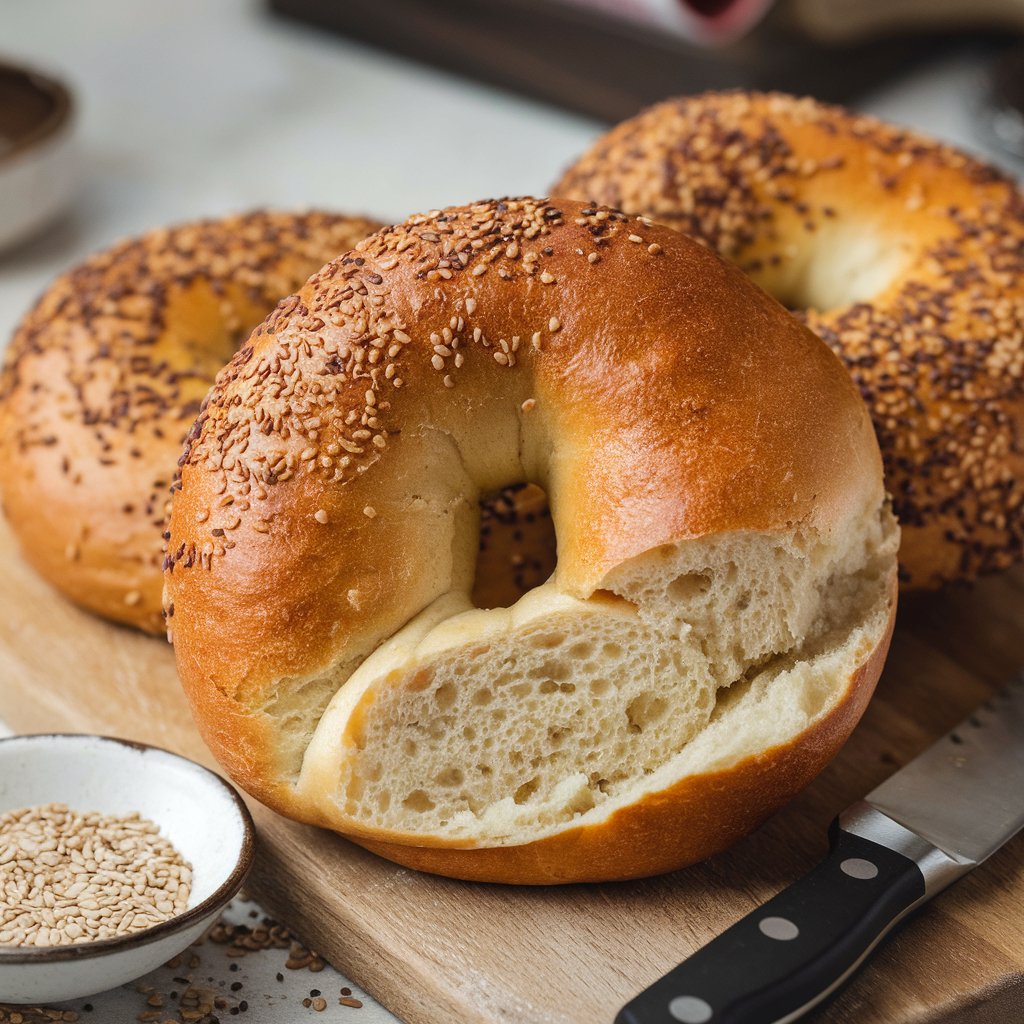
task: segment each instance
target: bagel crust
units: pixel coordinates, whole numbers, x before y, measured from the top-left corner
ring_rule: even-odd
[[[610,130],[568,170],[552,190],[556,195],[607,203],[675,227],[712,247],[793,309],[846,363],[872,413],[902,534],[901,577],[910,587],[930,587],[1006,567],[1021,558],[1024,540],[1024,197],[1014,180],[953,148],[905,130],[814,101],[782,95],[734,92],[681,98],[661,103]]]
[[[28,559],[58,589],[79,604],[103,616],[154,633],[162,632],[162,534],[167,498],[184,438],[217,371],[280,299],[294,291],[311,273],[380,226],[366,219],[314,212],[297,214],[256,212],[154,231],[94,255],[56,281],[20,325],[10,347],[0,383],[0,483],[5,511]]]
[[[165,609],[182,679],[203,736],[223,766],[247,791],[290,817],[336,829],[395,859],[441,873],[519,883],[626,877],[680,866],[737,838],[805,784],[849,734],[877,678],[893,615],[897,531],[886,504],[878,450],[865,408],[842,365],[814,335],[728,263],[675,231],[610,210],[562,200],[508,199],[422,215],[372,236],[317,274],[263,323],[220,374],[188,441],[172,503],[166,564]],[[509,608],[476,609],[470,599],[479,544],[481,498],[502,487],[537,482],[548,494],[558,547],[556,572]],[[647,854],[648,825],[672,814],[691,837]],[[588,857],[555,866],[580,834]]]

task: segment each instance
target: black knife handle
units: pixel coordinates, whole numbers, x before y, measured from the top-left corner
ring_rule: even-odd
[[[866,838],[842,830],[836,822],[831,830],[832,850],[825,861],[767,903],[751,913],[642,992],[619,1012],[615,1024],[770,1024],[795,1018],[836,989],[898,920],[926,896],[925,877],[915,860]]]

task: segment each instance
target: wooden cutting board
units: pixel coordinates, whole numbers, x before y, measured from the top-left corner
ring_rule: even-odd
[[[629,883],[527,890],[448,881],[400,869],[332,835],[286,822],[260,807],[253,807],[261,837],[260,858],[249,888],[269,910],[410,1024],[474,1022],[540,1024],[609,1024],[622,1002],[808,868],[826,852],[826,827],[836,812],[863,794],[964,716],[1024,661],[1024,571],[1013,571],[973,587],[904,600],[889,664],[868,714],[837,761],[795,802],[744,843],[700,866],[665,877]],[[5,525],[0,527],[0,716],[17,731],[91,731],[148,741],[210,763],[179,690],[167,644],[101,622],[69,605],[33,574],[17,553]],[[815,1018],[821,1024],[1003,1024],[1024,1020],[1024,835],[928,907],[889,940],[839,998]]]

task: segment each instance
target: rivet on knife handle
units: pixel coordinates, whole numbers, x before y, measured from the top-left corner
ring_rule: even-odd
[[[925,876],[913,859],[873,841],[840,829],[837,822],[833,827],[833,846],[829,857],[813,871],[723,933],[639,995],[620,1011],[615,1024],[774,1024],[795,1018],[823,999],[844,980],[894,924],[926,896]]]

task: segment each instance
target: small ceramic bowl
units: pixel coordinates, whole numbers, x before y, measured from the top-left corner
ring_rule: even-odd
[[[37,735],[0,740],[0,812],[51,803],[64,803],[76,810],[123,816],[135,811],[155,823],[194,870],[188,909],[184,913],[143,931],[109,940],[45,948],[0,946],[0,1003],[45,1003],[82,998],[135,980],[183,951],[203,933],[240,888],[251,866],[255,844],[252,818],[237,792],[216,774],[178,755],[132,742],[88,735]]]
[[[29,238],[57,217],[70,202],[76,184],[78,167],[75,147],[73,105],[69,91],[58,81],[27,68],[0,61],[0,251]]]

